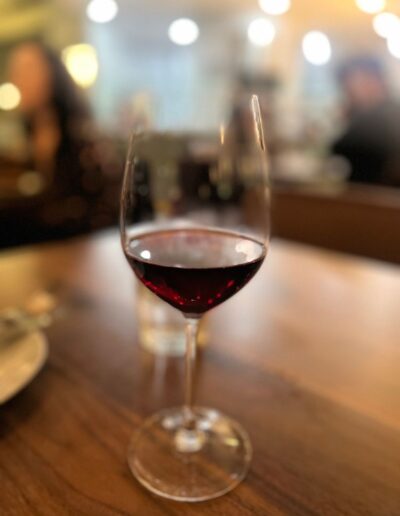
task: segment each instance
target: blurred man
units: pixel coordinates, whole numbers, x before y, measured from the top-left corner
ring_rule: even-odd
[[[381,63],[374,58],[359,58],[348,62],[339,70],[339,81],[345,97],[345,113],[347,120],[347,127],[344,132],[334,143],[332,147],[332,153],[345,157],[349,161],[351,168],[350,180],[356,182],[382,184],[394,186],[400,186],[400,104],[392,98]]]

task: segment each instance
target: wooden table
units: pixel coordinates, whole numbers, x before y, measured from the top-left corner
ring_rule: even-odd
[[[199,403],[218,408],[239,419],[248,430],[254,444],[254,458],[247,480],[231,493],[214,501],[193,505],[166,501],[147,493],[132,477],[124,459],[130,435],[144,417],[161,407],[180,404],[182,384],[182,363],[175,359],[156,358],[141,349],[137,342],[133,279],[121,252],[116,234],[4,252],[0,259],[0,305],[20,303],[34,290],[59,282],[75,304],[67,316],[47,331],[51,347],[49,363],[27,389],[0,408],[0,515],[94,515],[125,514],[143,516],[198,514],[217,515],[353,515],[400,516],[400,268],[276,241],[262,270],[247,288],[208,316],[209,346],[200,354],[196,381]]]

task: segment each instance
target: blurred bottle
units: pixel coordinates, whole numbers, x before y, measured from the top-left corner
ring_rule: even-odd
[[[139,335],[139,340],[142,347],[151,353],[172,356],[183,356],[185,353],[185,326],[182,314],[152,293],[142,284],[137,282],[137,312]],[[204,347],[207,343],[208,339],[207,328],[207,318],[203,317],[200,322],[199,329],[198,344],[199,348]]]

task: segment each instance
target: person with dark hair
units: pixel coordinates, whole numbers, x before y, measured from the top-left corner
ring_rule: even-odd
[[[25,167],[38,173],[43,184],[42,193],[29,214],[29,220],[15,221],[14,225],[20,223],[20,230],[30,240],[42,240],[72,235],[110,224],[116,219],[115,201],[110,203],[104,194],[106,178],[99,148],[94,137],[92,119],[89,107],[59,58],[55,52],[40,42],[29,42],[18,45],[9,55],[8,72],[10,80],[19,89],[21,96],[19,108],[28,137],[29,147],[29,157]]]
[[[369,57],[360,57],[345,63],[338,72],[338,78],[345,97],[345,115],[347,119],[347,128],[332,145],[332,153],[347,158],[351,168],[350,180],[356,182],[382,184],[393,186],[400,186],[400,104],[391,96],[383,68],[379,60]]]

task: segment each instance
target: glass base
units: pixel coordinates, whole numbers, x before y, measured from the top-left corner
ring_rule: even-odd
[[[192,502],[208,500],[222,495],[233,489],[246,475],[252,455],[251,443],[245,430],[235,421],[213,409],[194,407],[195,420],[190,430],[184,429],[182,425],[184,418],[184,409],[180,407],[161,411],[146,420],[133,437],[128,452],[128,463],[133,474],[141,484],[154,493],[163,497],[180,501]]]

